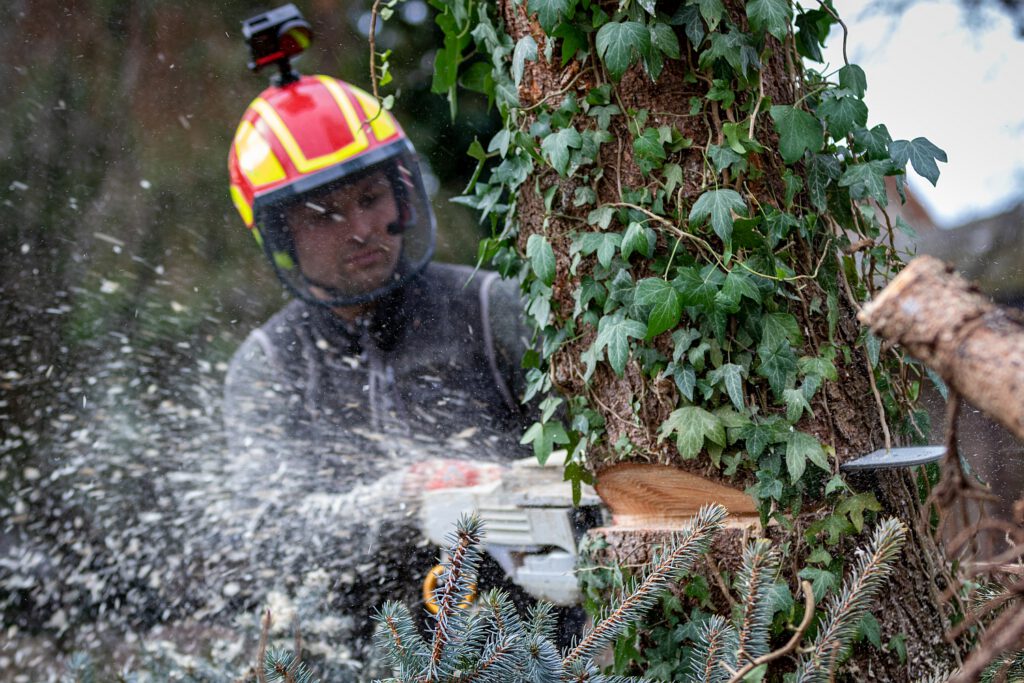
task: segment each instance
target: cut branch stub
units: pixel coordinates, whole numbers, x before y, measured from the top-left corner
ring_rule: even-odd
[[[1019,438],[1024,439],[1024,326],[1014,312],[994,305],[948,265],[932,257],[923,256],[915,259],[859,314],[859,319],[875,334],[887,342],[900,344],[910,354],[937,372],[947,384],[971,403],[1001,423]]]

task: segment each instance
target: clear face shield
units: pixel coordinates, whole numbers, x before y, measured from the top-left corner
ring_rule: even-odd
[[[314,189],[293,194],[263,209],[260,224],[264,250],[280,279],[293,294],[311,303],[333,308],[353,306],[370,302],[402,286],[423,269],[432,257],[435,235],[434,219],[413,152],[405,152],[360,169],[336,169],[337,179],[330,179]]]

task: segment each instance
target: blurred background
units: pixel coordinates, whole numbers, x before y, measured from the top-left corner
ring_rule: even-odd
[[[53,670],[26,668],[26,661],[60,668],[53,651],[92,650],[102,638],[91,625],[109,623],[114,643],[138,629],[191,612],[204,600],[187,583],[203,581],[183,558],[216,555],[218,548],[196,547],[189,528],[214,490],[224,447],[220,413],[221,387],[227,362],[240,341],[286,301],[278,283],[232,205],[228,192],[227,153],[238,121],[248,104],[267,86],[270,72],[251,74],[240,21],[283,3],[242,0],[16,0],[0,3],[0,88],[5,94],[0,139],[0,608],[3,615],[0,679],[49,680]],[[378,51],[393,49],[395,111],[424,161],[424,176],[439,218],[438,259],[472,264],[482,229],[470,211],[447,201],[462,191],[474,168],[464,152],[475,137],[488,140],[498,119],[485,100],[462,96],[454,123],[446,99],[430,93],[436,39],[433,12],[423,0],[407,0],[377,32]],[[312,48],[294,64],[300,72],[333,74],[368,90],[370,3],[312,0],[298,4],[316,34]],[[211,593],[227,603],[234,589],[217,584]]]

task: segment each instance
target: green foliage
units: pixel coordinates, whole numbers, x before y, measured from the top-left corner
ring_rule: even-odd
[[[842,571],[833,549],[870,523],[881,507],[872,494],[852,491],[838,470],[840,437],[830,433],[829,385],[871,369],[883,407],[879,417],[909,433],[920,416],[913,409],[923,371],[887,350],[872,335],[851,336],[847,318],[902,266],[893,235],[906,227],[885,214],[911,169],[934,183],[946,154],[923,138],[893,141],[885,125],[871,121],[865,101],[868,77],[856,63],[820,70],[821,46],[840,19],[830,3],[807,8],[789,0],[750,0],[734,6],[715,0],[672,3],[643,0],[606,6],[589,0],[528,0],[525,7],[539,22],[516,42],[506,33],[494,8],[466,0],[449,0],[447,11],[470,19],[453,27],[473,38],[461,54],[491,65],[488,95],[497,105],[505,127],[474,156],[482,164],[477,180],[459,202],[480,209],[493,231],[481,252],[506,275],[521,277],[537,345],[527,370],[529,398],[547,394],[566,377],[574,387],[560,411],[537,420],[524,437],[542,461],[558,446],[568,450],[566,476],[578,487],[589,465],[636,455],[665,461],[691,460],[744,488],[759,504],[762,522],[787,520],[809,502],[827,507],[806,532],[815,561],[804,570],[821,596],[838,588]],[[686,109],[669,112],[640,108],[637,87],[657,88],[665,73],[691,95]],[[549,65],[565,66],[560,90],[539,95],[523,85],[528,68],[550,73]],[[761,80],[784,61],[786,86]],[[633,394],[603,401],[609,387]],[[664,422],[649,425],[652,404]]]
[[[601,674],[593,659],[655,605],[661,594],[706,551],[725,520],[725,510],[719,506],[702,509],[675,541],[650,563],[636,583],[629,587],[570,651],[561,654],[553,642],[556,626],[551,607],[541,602],[523,619],[505,593],[496,589],[481,598],[478,609],[465,607],[475,581],[482,536],[479,520],[464,517],[457,525],[444,574],[434,596],[440,608],[431,625],[429,638],[420,634],[408,609],[399,603],[387,603],[375,618],[378,625],[376,642],[392,664],[395,683],[415,680],[430,683],[473,681],[500,683],[531,681],[539,683],[579,680],[612,683],[627,679]]]
[[[874,621],[869,609],[894,566],[907,529],[893,519],[880,522],[845,582],[841,566],[834,571],[805,567],[798,578],[814,582],[811,596],[816,606],[830,596],[824,609],[808,616],[805,597],[802,605],[795,602],[786,578],[781,575],[783,550],[766,539],[756,539],[745,546],[739,571],[722,577],[736,604],[727,617],[708,613],[693,604],[709,605],[710,590],[706,584],[691,578],[683,597],[664,600],[648,617],[648,634],[627,630],[615,644],[612,672],[631,673],[639,666],[662,679],[692,682],[729,681],[738,670],[748,666],[747,680],[786,680],[794,676],[792,660],[780,657],[755,666],[754,661],[796,639],[800,651],[799,671],[808,681],[834,670],[841,659],[839,655],[865,633],[870,640]],[[581,587],[592,609],[598,609],[602,600],[632,584],[623,567],[586,567],[581,574]],[[815,673],[810,672],[822,639],[827,637],[837,656]],[[586,558],[602,553],[600,538],[580,550]]]

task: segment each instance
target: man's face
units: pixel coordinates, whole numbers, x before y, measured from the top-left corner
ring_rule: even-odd
[[[398,220],[398,209],[391,186],[384,172],[377,172],[333,191],[325,196],[295,205],[286,211],[287,228],[292,232],[301,270],[306,277],[350,295],[369,293],[385,284],[395,271],[401,250],[402,236],[390,234],[387,227]],[[326,299],[326,293],[311,285],[310,290],[314,295]]]

